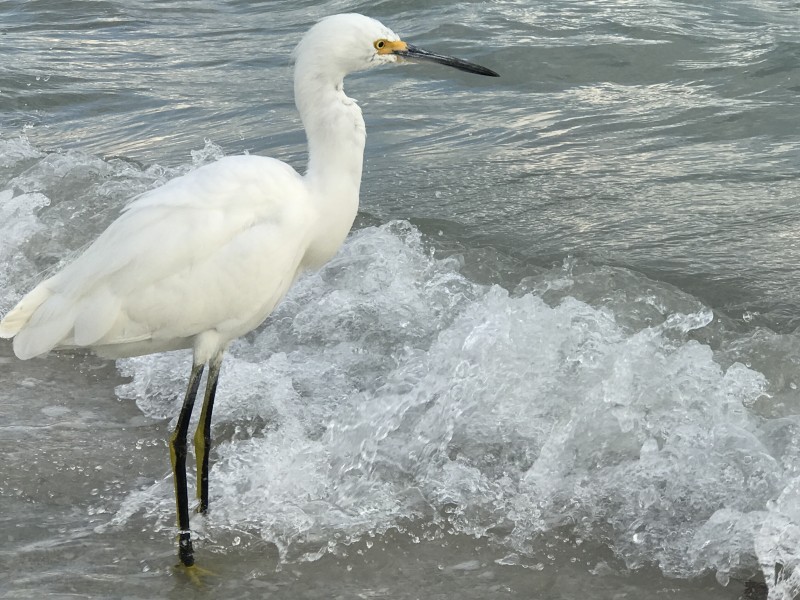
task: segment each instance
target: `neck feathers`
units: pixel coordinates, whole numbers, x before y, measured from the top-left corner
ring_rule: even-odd
[[[309,148],[308,179],[313,180],[323,180],[329,191],[345,187],[358,194],[362,172],[363,154],[366,136],[365,126],[360,108],[343,92],[343,75],[324,70],[324,65],[297,63],[295,79],[295,98],[306,132]]]
[[[357,213],[366,133],[362,114],[356,103],[344,94],[342,85],[343,75],[332,73],[316,64],[298,61],[295,74],[295,98],[306,132],[309,150],[308,168],[305,181],[319,216],[317,233],[306,252],[303,261],[306,267],[319,266],[331,258],[341,245],[350,229]]]

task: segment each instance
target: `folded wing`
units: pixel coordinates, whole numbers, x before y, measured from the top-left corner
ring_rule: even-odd
[[[224,339],[232,339],[260,324],[283,296],[296,276],[316,217],[299,175],[290,167],[273,159],[251,156],[225,158],[172,181],[136,199],[81,256],[32,290],[0,323],[0,337],[14,337],[14,350],[19,358],[29,358],[59,347],[90,347],[102,354],[115,356],[132,355],[192,346],[194,337],[213,328]]]

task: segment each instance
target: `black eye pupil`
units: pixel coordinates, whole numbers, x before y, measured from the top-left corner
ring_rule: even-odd
[[[385,44],[385,42],[381,41],[379,41],[377,45],[379,49],[380,48],[383,48]]]

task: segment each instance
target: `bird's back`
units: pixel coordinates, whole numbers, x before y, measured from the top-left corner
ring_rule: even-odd
[[[81,256],[35,288],[0,322],[0,337],[14,337],[14,351],[21,358],[29,358],[59,347],[89,347],[106,356],[128,356],[192,346],[197,335],[213,329],[224,343],[257,326],[266,317],[294,280],[314,231],[316,215],[301,178],[288,164],[255,155],[225,158],[176,179],[135,199]]]

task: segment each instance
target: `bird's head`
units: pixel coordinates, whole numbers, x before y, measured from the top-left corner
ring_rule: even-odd
[[[359,14],[352,13],[329,16],[321,20],[309,30],[298,45],[294,54],[298,64],[314,65],[318,67],[319,72],[327,72],[339,79],[348,73],[366,69],[384,64],[418,60],[435,62],[473,73],[490,76],[499,76],[496,72],[468,61],[429,52],[405,42],[396,33],[376,20]]]

